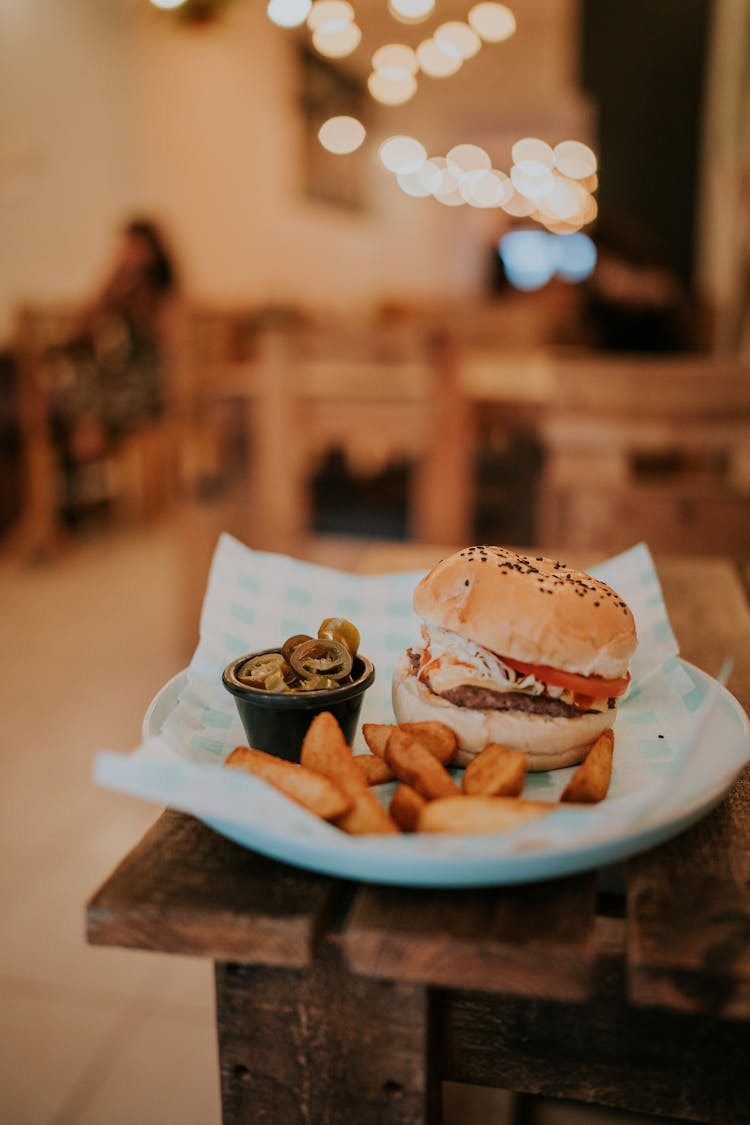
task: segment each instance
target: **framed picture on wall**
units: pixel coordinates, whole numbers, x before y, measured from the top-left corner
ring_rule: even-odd
[[[306,46],[299,48],[300,106],[303,122],[303,188],[305,195],[311,198],[349,209],[361,209],[364,205],[363,185],[365,176],[361,149],[346,155],[336,155],[329,152],[322,146],[318,138],[320,127],[331,117],[345,115],[356,117],[365,125],[367,97],[362,81],[333,62],[318,55]]]

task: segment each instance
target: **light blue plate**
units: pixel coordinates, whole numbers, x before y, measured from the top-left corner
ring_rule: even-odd
[[[727,690],[721,687],[690,764],[690,775],[673,795],[668,808],[658,808],[636,827],[614,828],[609,836],[600,837],[595,846],[570,844],[552,848],[536,847],[504,854],[503,836],[437,836],[351,837],[332,829],[324,838],[305,837],[286,831],[273,832],[215,819],[204,820],[211,828],[239,844],[295,866],[343,878],[383,884],[444,887],[461,887],[532,882],[610,866],[672,837],[703,817],[722,799],[750,756],[750,727],[744,710]],[[186,677],[183,671],[166,683],[149,706],[143,724],[144,738],[158,734],[176,703]],[[702,671],[683,661],[683,666],[703,695],[714,682]]]

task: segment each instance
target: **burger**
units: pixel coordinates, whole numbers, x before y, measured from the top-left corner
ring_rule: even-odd
[[[629,686],[629,661],[638,643],[633,615],[624,600],[610,587],[582,571],[546,557],[532,557],[497,546],[470,546],[439,562],[415,587],[413,606],[422,623],[422,644],[403,651],[394,672],[392,689],[393,709],[398,722],[438,720],[453,728],[459,740],[458,763],[465,764],[489,743],[499,743],[525,752],[529,770],[547,770],[579,763],[600,734],[615,723],[617,704]]]

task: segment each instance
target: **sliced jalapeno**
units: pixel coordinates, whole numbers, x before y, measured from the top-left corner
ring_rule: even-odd
[[[333,640],[343,645],[354,659],[358,651],[360,642],[360,635],[356,626],[348,620],[338,617],[331,617],[325,619],[321,624],[318,631],[318,638]]]
[[[344,645],[339,642],[327,639],[312,639],[299,645],[292,651],[290,659],[291,667],[303,681],[313,676],[327,676],[339,682],[351,673],[353,662],[352,657]]]
[[[293,678],[292,670],[284,658],[282,652],[272,652],[254,657],[243,664],[237,673],[237,680],[252,687],[275,691],[284,690],[283,685]]]
[[[288,638],[281,648],[281,652],[285,660],[289,663],[291,654],[297,646],[306,641],[313,639],[310,635],[304,634],[298,634]]]

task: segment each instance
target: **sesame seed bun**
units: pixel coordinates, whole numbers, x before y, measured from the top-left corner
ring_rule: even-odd
[[[547,558],[522,555],[501,547],[469,547],[438,563],[417,585],[413,602],[415,611],[426,624],[454,632],[497,654],[533,664],[540,664],[584,675],[596,675],[609,678],[624,676],[636,645],[635,621],[625,602],[609,586],[581,571]]]

